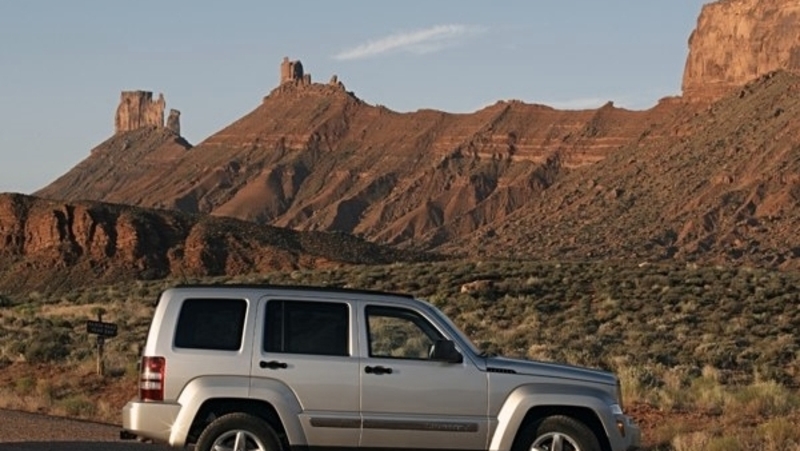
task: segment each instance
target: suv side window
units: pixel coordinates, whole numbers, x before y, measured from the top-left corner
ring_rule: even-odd
[[[350,317],[348,304],[339,303],[276,300],[267,302],[264,342],[264,351],[271,353],[287,353],[338,356],[349,356],[349,322]]]
[[[430,349],[436,340],[443,338],[441,334],[423,317],[414,311],[400,308],[377,306],[368,306],[366,310],[370,357],[428,360]]]
[[[240,349],[244,327],[244,322],[248,303],[242,299],[186,299],[182,304],[177,323],[174,342],[175,348],[236,351]]]

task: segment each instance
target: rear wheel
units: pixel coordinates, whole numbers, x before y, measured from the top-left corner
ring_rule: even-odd
[[[568,416],[556,415],[531,423],[522,434],[522,440],[514,451],[602,451],[598,439],[591,430],[583,423]]]
[[[196,447],[196,451],[281,451],[279,441],[272,427],[263,420],[252,415],[241,413],[233,413],[219,417],[208,425],[199,437]]]

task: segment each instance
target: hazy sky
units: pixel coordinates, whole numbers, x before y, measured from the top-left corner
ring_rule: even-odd
[[[427,107],[452,112],[470,112],[500,100],[514,99],[564,108],[596,107],[609,100],[632,109],[648,109],[661,97],[679,94],[688,41],[704,0],[526,0],[495,2],[465,0],[339,1],[200,1],[27,0],[0,2],[0,192],[33,192],[49,183],[89,155],[89,150],[111,136],[120,91],[141,89],[164,93],[168,108],[180,109],[183,135],[194,145],[253,109],[278,82],[281,57],[300,59],[314,81],[327,82],[333,73],[364,101],[404,112]]]

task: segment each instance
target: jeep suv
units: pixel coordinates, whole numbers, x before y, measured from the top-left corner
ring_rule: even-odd
[[[171,288],[162,293],[155,311],[140,366],[139,395],[123,408],[123,438],[145,438],[179,447],[194,443],[197,450],[274,451],[315,448],[363,448],[404,449],[622,451],[637,448],[641,431],[623,411],[618,378],[607,372],[556,364],[494,357],[481,353],[443,313],[430,304],[407,295],[337,288],[227,285],[196,285]]]

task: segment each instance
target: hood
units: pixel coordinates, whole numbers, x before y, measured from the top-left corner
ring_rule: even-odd
[[[527,360],[523,360],[500,357],[490,357],[486,359],[486,367],[488,372],[509,373],[576,380],[612,385],[617,384],[617,379],[615,375],[605,371],[563,364]]]

